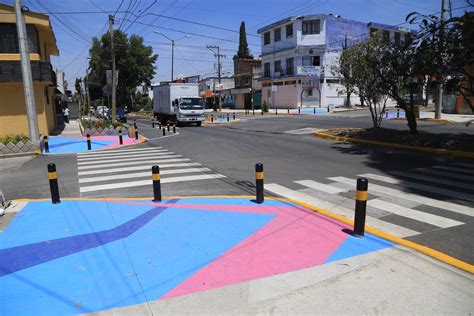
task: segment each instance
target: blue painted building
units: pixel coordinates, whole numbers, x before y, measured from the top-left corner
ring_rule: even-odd
[[[393,41],[402,43],[410,37],[410,30],[372,22],[368,23],[354,20],[345,19],[337,15],[327,14],[316,14],[304,16],[292,16],[259,29],[257,33],[261,34],[262,57],[262,100],[269,102],[271,108],[324,107],[331,105],[340,106],[345,104],[346,98],[340,76],[334,70],[337,64],[344,45],[352,45],[358,42],[366,40],[369,36],[379,36],[381,40]],[[358,103],[358,96],[352,96],[351,104]]]

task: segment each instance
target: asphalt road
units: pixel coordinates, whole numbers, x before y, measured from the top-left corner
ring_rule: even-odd
[[[177,128],[177,134],[170,133],[164,138],[158,128],[152,128],[149,120],[136,120],[140,130],[149,140],[145,143],[136,147],[144,150],[163,150],[183,157],[200,168],[206,168],[209,179],[205,181],[184,181],[163,184],[163,195],[230,195],[254,193],[255,163],[264,163],[265,184],[274,184],[289,191],[314,197],[353,210],[354,186],[343,182],[363,174],[381,176],[386,178],[369,178],[369,200],[373,197],[370,191],[371,185],[378,185],[387,190],[398,190],[401,194],[389,196],[379,192],[384,200],[402,208],[388,211],[379,206],[369,207],[367,215],[416,233],[406,234],[407,238],[444,252],[467,262],[474,263],[472,248],[474,240],[474,177],[472,161],[467,159],[380,147],[329,141],[311,136],[314,129],[341,127],[371,127],[370,115],[365,111],[332,114],[327,116],[289,115],[241,116],[241,123],[196,127],[192,126]],[[107,178],[95,183],[100,190],[86,189],[79,183],[78,168],[78,157],[71,155],[40,156],[18,166],[0,170],[0,187],[8,199],[49,197],[46,166],[50,161],[57,164],[62,197],[151,197],[151,188],[140,186],[127,187],[123,185],[112,190],[104,190],[101,186],[108,186]],[[419,130],[435,133],[466,133],[474,135],[474,128],[458,124],[442,124],[430,122],[419,122]],[[406,121],[384,121],[383,126],[403,130],[407,130]],[[298,181],[311,180],[320,184],[319,190],[302,186]],[[432,202],[438,201],[446,206],[439,206]],[[420,168],[432,173],[419,173]],[[115,162],[115,168],[120,168],[120,162]],[[273,189],[266,193],[277,195]],[[417,218],[413,213],[425,215]]]

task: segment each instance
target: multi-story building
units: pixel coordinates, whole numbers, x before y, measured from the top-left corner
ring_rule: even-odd
[[[340,16],[329,14],[315,14],[317,15],[298,16],[290,17],[264,27],[257,31],[261,36],[261,53],[263,71],[261,80],[262,84],[262,98],[273,107],[283,108],[310,107],[316,106],[323,107],[332,105],[341,106],[346,103],[342,79],[336,71],[339,57],[345,44],[349,46],[366,39],[369,34],[378,35],[385,39],[401,42],[405,41],[410,31],[405,29],[376,23],[368,23],[341,18]],[[358,101],[358,96],[351,96],[352,105]]]
[[[0,136],[11,134],[29,134],[23,86],[19,47],[14,9],[11,5],[0,4],[0,94],[1,98],[0,109]],[[39,130],[43,134],[49,134],[56,125],[56,108],[55,99],[56,77],[50,62],[50,55],[58,56],[59,52],[49,18],[45,15],[27,11],[25,18],[27,33],[29,54],[31,65],[34,92]]]
[[[219,83],[219,77],[209,77],[199,80],[199,87],[200,95],[205,98],[207,107],[212,108],[217,101],[218,103],[218,96],[220,95],[222,102],[222,107],[235,107],[235,103],[234,98],[230,92],[234,87],[234,78],[227,76],[226,77],[222,76]]]
[[[251,109],[255,107],[259,108],[261,104],[261,84],[259,80],[261,75],[261,59],[245,58],[234,58],[234,72],[235,88],[231,92],[235,97],[235,104],[237,109]]]

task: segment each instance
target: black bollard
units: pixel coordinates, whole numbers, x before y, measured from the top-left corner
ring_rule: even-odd
[[[233,113],[233,118],[234,122],[236,118],[236,114],[234,113]]]
[[[166,130],[163,126],[162,133],[163,134],[161,135],[166,136]]]
[[[263,164],[261,163],[257,163],[255,167],[256,175],[256,203],[260,204],[264,202],[264,179]]]
[[[119,137],[119,144],[122,145],[123,145],[123,136],[122,129],[119,129],[118,135]]]
[[[211,123],[215,122],[214,121],[214,117],[212,113],[211,115]]]
[[[365,226],[366,211],[366,207],[368,196],[368,179],[361,177],[357,179],[356,203],[355,204],[355,213],[354,226],[353,233],[358,236],[364,236]]]
[[[316,114],[316,107],[313,108],[313,113]]]
[[[253,115],[255,115],[255,109],[253,107]]]
[[[57,176],[56,167],[54,163],[51,163],[47,165],[49,184],[50,184],[51,198],[53,204],[57,204],[60,203],[60,198],[58,184]]]
[[[173,133],[176,133],[176,125],[173,125]]]
[[[153,165],[152,168],[152,175],[153,187],[154,197],[153,202],[160,202],[162,199],[161,188],[160,177],[160,173],[159,166],[155,165]]]
[[[87,145],[87,149],[89,150],[93,149],[91,147],[91,138],[90,134],[87,134],[86,137]]]
[[[401,117],[400,116],[400,109],[397,109],[397,118]]]
[[[287,113],[288,114],[290,114],[290,108],[288,106]]]
[[[138,140],[139,138],[139,132],[137,127],[135,130],[135,140]]]
[[[300,114],[300,112],[301,108],[299,106],[298,108],[298,114]]]
[[[261,111],[261,116],[265,115],[264,114],[263,108]]]
[[[230,120],[229,113],[227,113],[227,122],[231,121]]]
[[[275,115],[278,115],[278,110],[279,109],[275,108]]]
[[[330,110],[329,106],[328,105],[327,111],[329,114]]]
[[[46,153],[49,153],[49,142],[48,137],[46,134],[44,137],[44,149]]]
[[[135,119],[133,123],[134,129],[137,129],[137,126],[136,121]]]

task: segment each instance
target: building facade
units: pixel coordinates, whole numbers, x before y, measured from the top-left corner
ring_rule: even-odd
[[[14,10],[12,6],[0,4],[0,95],[1,99],[0,108],[0,136],[22,134],[29,135],[22,77],[18,40]],[[48,16],[28,11],[25,16],[28,40],[28,45],[33,81],[33,85],[39,130],[40,134],[49,134],[56,127],[56,104],[55,100],[56,78],[50,60],[51,55],[58,56],[59,52],[56,44],[56,40]]]
[[[235,88],[231,92],[235,99],[236,109],[246,109],[259,108],[261,105],[260,98],[261,100],[261,83],[259,80],[261,76],[261,60],[251,58],[247,59],[241,58],[234,58],[234,82]]]
[[[261,34],[262,68],[262,99],[270,104],[270,108],[324,107],[331,106],[343,106],[347,102],[341,77],[336,71],[340,55],[344,46],[349,46],[366,39],[369,34],[376,34],[397,41],[405,41],[405,35],[409,30],[376,23],[368,23],[345,19],[339,16],[330,14],[318,14],[314,15],[290,17],[264,27],[257,31]],[[354,105],[358,100],[358,96],[352,96],[350,102]]]
[[[235,108],[235,100],[231,92],[234,87],[234,79],[231,77],[221,77],[220,81],[221,83],[219,84],[219,77],[207,77],[199,80],[199,87],[200,95],[205,99],[207,108],[213,108],[218,101],[218,96],[221,96],[222,103],[222,107]]]

